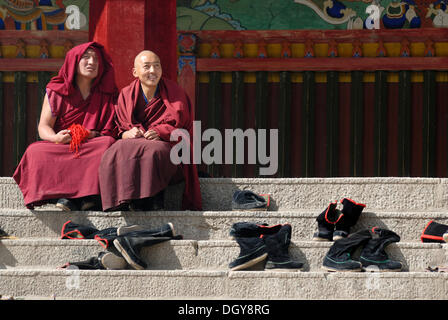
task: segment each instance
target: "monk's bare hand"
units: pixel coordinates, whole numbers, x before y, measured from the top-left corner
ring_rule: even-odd
[[[122,134],[122,138],[125,139],[131,139],[136,138],[143,137],[143,133],[139,128],[135,127],[133,127],[133,128],[127,131],[126,131]]]
[[[63,130],[62,130],[57,133],[56,134],[54,138],[54,142],[60,144],[66,144],[71,142],[71,136],[69,132],[69,130],[65,129]]]
[[[148,130],[148,131],[144,133],[144,138],[146,138],[148,140],[160,140],[160,138],[157,132],[153,130]]]

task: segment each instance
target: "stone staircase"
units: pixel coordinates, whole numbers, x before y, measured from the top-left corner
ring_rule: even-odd
[[[420,242],[420,234],[431,219],[448,225],[448,179],[430,178],[337,178],[239,179],[201,178],[204,212],[179,211],[183,185],[170,186],[166,193],[166,210],[158,212],[63,212],[49,205],[32,211],[24,207],[21,193],[12,178],[4,177],[0,179],[0,228],[18,239],[5,239],[0,241],[0,294],[18,299],[259,299],[267,300],[305,299],[383,299],[387,300],[416,299],[448,299],[448,277],[446,273],[425,271],[426,267],[446,265],[446,244]],[[345,196],[367,205],[353,231],[377,226],[393,230],[401,236],[401,241],[388,247],[390,257],[401,261],[404,266],[403,272],[385,273],[355,272],[326,272],[321,269],[323,258],[333,243],[311,241],[317,226],[315,219],[330,203]],[[60,240],[61,226],[68,220],[81,224],[89,224],[99,229],[135,224],[143,224],[156,227],[168,222],[173,222],[177,234],[183,234],[184,240],[173,240],[143,249],[141,254],[148,265],[148,270],[96,270],[58,269],[67,262],[84,260],[104,250],[96,240]],[[239,254],[239,247],[229,236],[230,225],[242,221],[263,222],[270,225],[289,222],[292,226],[292,241],[289,254],[306,265],[303,272],[266,272],[261,264],[248,271],[229,271],[228,264]],[[269,211],[247,212],[231,211],[231,198],[234,191],[244,189],[271,194],[271,205]]]

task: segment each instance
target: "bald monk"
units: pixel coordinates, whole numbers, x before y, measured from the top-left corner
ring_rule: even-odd
[[[135,57],[134,66],[132,72],[135,79],[120,92],[116,109],[116,122],[120,139],[105,152],[100,165],[99,176],[103,210],[107,211],[122,210],[143,211],[163,209],[163,192],[169,184],[185,180],[185,187],[182,204],[182,208],[186,210],[202,210],[202,205],[198,176],[195,165],[183,164],[173,164],[170,159],[170,151],[175,142],[170,141],[171,132],[178,128],[188,130],[191,137],[192,131],[192,120],[190,116],[191,104],[189,99],[184,90],[174,82],[162,77],[162,68],[160,60],[156,53],[146,50],[141,52]]]

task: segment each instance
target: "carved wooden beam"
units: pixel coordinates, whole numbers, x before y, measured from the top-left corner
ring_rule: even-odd
[[[228,58],[221,58],[217,64],[216,59],[202,58],[197,59],[197,72],[218,71],[224,72],[239,71],[245,71],[249,72],[260,71],[269,71],[273,72],[282,71],[294,71],[298,72],[303,71],[375,71],[380,70],[391,71],[408,70],[412,71],[429,70],[443,71],[448,69],[448,57],[385,57],[380,59],[375,57],[352,58],[348,57],[330,58],[325,57],[323,58],[292,58],[288,59],[280,58],[267,58],[263,59],[255,58],[246,58],[242,59]]]

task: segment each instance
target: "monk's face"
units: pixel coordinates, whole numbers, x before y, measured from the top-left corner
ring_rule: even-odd
[[[148,87],[153,87],[157,85],[162,75],[162,69],[161,65],[160,60],[157,55],[151,52],[143,52],[136,57],[133,72],[134,76],[139,78],[142,84]]]
[[[87,49],[81,57],[80,62],[79,60],[77,71],[78,75],[80,75],[89,79],[94,79],[98,74],[99,65],[98,58],[96,52],[92,49]]]

